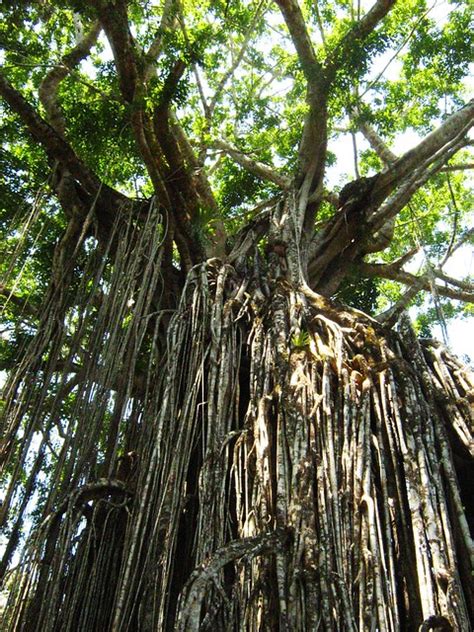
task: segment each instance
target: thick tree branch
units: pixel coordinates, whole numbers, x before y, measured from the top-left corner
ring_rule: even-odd
[[[99,239],[107,239],[117,211],[121,211],[126,206],[130,206],[132,202],[129,198],[105,184],[97,176],[77,155],[73,149],[55,129],[48,124],[26,100],[7,80],[0,72],[0,94],[15,113],[19,116],[33,138],[42,146],[51,162],[55,167],[55,175],[60,176],[57,185],[57,193],[66,213],[72,218],[76,224],[82,222],[92,210],[99,223]]]
[[[310,197],[320,186],[322,182],[325,168],[327,144],[327,98],[326,87],[322,90],[309,84],[307,95],[309,110],[305,120],[299,149],[298,164],[298,172],[296,178],[296,183],[301,186],[301,210],[307,203]]]
[[[318,61],[307,29],[306,24],[297,0],[275,0],[281,11],[289,31],[300,61],[303,72],[309,84],[319,84],[322,78],[322,67]]]
[[[380,174],[368,179],[363,178],[350,184],[341,191],[341,212],[334,217],[312,243],[310,255],[311,261],[310,268],[314,283],[319,283],[324,278],[333,280],[328,283],[326,280],[319,290],[330,295],[335,286],[344,266],[348,266],[362,252],[367,253],[386,246],[386,237],[390,238],[393,227],[393,219],[408,202],[416,191],[431,177],[440,170],[451,157],[465,145],[465,135],[474,120],[474,101],[452,115],[437,129],[430,134],[416,147],[389,164]],[[328,265],[338,267],[340,274],[328,273]],[[345,258],[334,263],[335,257],[345,250]],[[394,189],[398,189],[387,203],[382,204]],[[380,245],[377,240],[373,238],[377,233],[381,239]],[[347,188],[348,194],[343,196]]]
[[[89,54],[91,48],[96,42],[101,29],[98,20],[86,35],[81,37],[75,47],[63,57],[60,64],[53,67],[51,71],[47,73],[39,88],[39,98],[45,110],[48,122],[63,139],[66,135],[66,121],[58,100],[58,90],[60,83],[70,72],[76,66]],[[64,211],[69,217],[76,216],[87,216],[90,201],[81,196],[76,183],[67,169],[62,164],[55,172],[55,176],[52,181],[58,198]]]
[[[411,302],[422,289],[423,281],[419,278],[418,281],[414,282],[402,295],[398,301],[390,307],[376,316],[376,320],[384,325],[384,326],[389,328],[394,326],[399,320],[401,316],[407,309]]]
[[[389,199],[381,205],[379,209],[368,219],[368,226],[373,230],[379,230],[388,221],[399,213],[406,205],[414,194],[434,175],[440,172],[446,162],[465,145],[464,135],[462,135],[445,146],[431,159],[424,163],[420,163],[419,167],[414,169],[407,179]]]
[[[309,108],[304,124],[299,151],[298,168],[295,180],[298,187],[301,187],[296,223],[300,230],[312,224],[314,217],[314,208],[308,208],[308,201],[312,193],[320,188],[324,172],[327,144],[327,98],[328,84],[326,75],[316,56],[302,13],[297,0],[275,0],[280,8],[288,28],[304,74],[308,83],[307,94],[306,98]]]
[[[385,165],[390,165],[396,162],[399,158],[388,146],[370,124],[362,118],[361,112],[358,108],[357,111],[350,114],[351,119],[369,143],[371,147],[382,161]],[[459,164],[447,165],[442,168],[441,171],[446,172],[455,171],[470,170],[474,169],[474,163],[461,163]]]
[[[177,20],[177,0],[166,0],[163,10],[161,21],[154,40],[153,41],[145,54],[145,58],[147,62],[144,73],[144,82],[147,83],[151,77],[156,73],[156,63],[162,51],[163,43],[163,36],[166,31],[174,28]]]
[[[162,204],[166,205],[169,197],[163,182],[163,176],[158,167],[161,152],[153,136],[152,126],[148,116],[144,113],[142,99],[144,92],[144,83],[139,74],[135,44],[129,27],[126,0],[118,0],[114,3],[92,0],[92,4],[96,7],[99,17],[112,49],[122,97],[128,103],[133,105],[131,116],[132,127],[139,150],[145,163],[157,194]]]
[[[87,57],[92,47],[96,42],[101,29],[99,22],[95,22],[87,33],[79,40],[74,48],[70,52],[63,56],[60,64],[55,66],[45,77],[42,82],[39,89],[39,98],[47,114],[48,121],[56,130],[61,136],[65,136],[65,130],[66,126],[63,114],[57,100],[57,93],[60,82],[69,74],[71,70],[79,64],[83,59]]]
[[[346,34],[332,53],[327,65],[327,75],[330,80],[333,79],[338,69],[342,67],[349,57],[354,54],[358,44],[367,38],[393,7],[397,0],[377,0],[371,8]]]
[[[378,231],[384,232],[383,228],[408,202],[416,191],[433,175],[438,172],[455,153],[465,145],[465,135],[473,121],[474,101],[454,114],[438,129],[433,132],[414,149],[409,151],[392,165],[372,178],[363,178],[348,185],[341,191],[340,198],[341,209],[328,223],[312,242],[309,254],[310,262],[310,281],[321,293],[329,295],[337,288],[346,268],[362,253],[367,251],[366,246]],[[399,187],[395,194],[384,204],[380,206],[392,191]],[[339,256],[344,252],[344,257]]]
[[[113,4],[105,3],[95,0],[101,22],[112,47],[122,94],[125,101],[133,105],[131,115],[132,127],[139,150],[145,163],[159,201],[168,211],[173,220],[175,240],[185,268],[187,269],[205,256],[203,250],[193,235],[191,220],[196,211],[196,196],[191,195],[192,182],[178,143],[174,137],[171,128],[170,104],[175,93],[177,85],[186,69],[186,65],[183,60],[178,59],[166,79],[152,118],[144,108],[145,75],[141,68],[141,61],[129,27],[126,0],[118,0]]]
[[[211,147],[222,150],[240,165],[255,175],[267,181],[272,182],[284,190],[287,190],[291,184],[291,180],[286,176],[277,172],[273,169],[265,164],[250,158],[243,152],[224,140],[216,139],[211,143]]]
[[[251,560],[258,556],[266,554],[273,554],[283,548],[290,535],[289,531],[280,528],[274,531],[232,541],[215,551],[213,555],[202,563],[191,574],[183,590],[183,595],[177,629],[181,632],[188,631],[197,632],[200,628],[199,622],[202,603],[205,597],[206,590],[211,582],[215,584],[221,570],[224,566],[237,559],[244,558]]]
[[[66,498],[55,511],[47,515],[41,524],[41,528],[49,529],[51,524],[60,517],[67,511],[77,509],[89,502],[103,499],[108,500],[112,498],[122,500],[134,495],[127,487],[124,481],[117,478],[112,477],[110,478],[102,478],[97,481],[86,484],[77,489],[70,492]]]
[[[78,157],[71,147],[36,111],[26,100],[8,81],[0,72],[0,94],[16,114],[18,114],[34,139],[42,145],[51,159],[59,162],[83,185],[87,192],[91,194],[97,190],[101,184],[98,178]]]
[[[308,82],[308,91],[307,98],[309,110],[305,123],[299,153],[299,168],[296,181],[301,188],[298,209],[297,225],[302,228],[304,233],[311,229],[314,219],[314,208],[309,202],[320,188],[324,171],[327,141],[327,91],[339,68],[347,59],[357,42],[365,39],[387,14],[394,4],[396,0],[378,0],[370,10],[342,39],[323,70],[315,56],[302,14],[296,1],[282,2],[277,0],[287,24]]]
[[[283,14],[308,83],[307,99],[309,110],[305,122],[299,152],[299,163],[296,183],[300,190],[295,223],[302,236],[304,241],[314,222],[315,205],[308,203],[321,189],[325,166],[327,143],[327,96],[330,85],[333,81],[338,70],[347,60],[357,42],[365,39],[385,16],[394,4],[396,0],[378,0],[368,13],[345,35],[333,53],[325,68],[321,67],[315,55],[302,13],[296,0],[276,0]]]
[[[191,176],[196,182],[196,186],[198,194],[207,208],[212,209],[218,213],[218,206],[205,171],[199,161],[189,140],[175,114],[172,112],[170,113],[172,130],[184,159],[189,167],[193,171]]]
[[[396,269],[401,269],[409,261],[421,250],[418,246],[411,249],[393,261],[385,265],[389,265]]]
[[[92,4],[96,7],[100,20],[112,48],[121,92],[124,100],[132,106],[130,117],[134,136],[154,187],[157,198],[169,214],[169,235],[173,234],[185,267],[188,268],[203,257],[203,252],[193,237],[189,214],[186,208],[189,201],[186,191],[179,190],[183,184],[189,184],[189,179],[183,176],[184,171],[179,149],[169,130],[170,124],[169,105],[176,89],[176,85],[185,70],[185,63],[179,59],[167,79],[163,88],[160,100],[155,111],[154,122],[144,108],[145,82],[146,75],[129,26],[126,0],[118,0],[113,3],[93,0]]]
[[[440,280],[450,284],[456,287],[458,287],[469,292],[474,292],[474,283],[465,280],[461,280],[457,279],[445,274],[442,270],[438,268],[434,268],[432,271],[433,275]]]
[[[134,41],[129,27],[127,11],[127,4],[125,0],[117,0],[112,3],[108,2],[104,3],[99,0],[93,0],[92,4],[96,6],[100,20],[111,46],[113,52],[115,64],[117,69],[121,93],[125,101],[129,103],[133,102],[136,95],[136,91],[139,83],[139,73],[137,63],[137,56]]]
[[[393,280],[404,284],[410,287],[416,287],[417,291],[423,289],[428,291],[432,291],[432,275],[428,274],[416,275],[400,269],[398,265],[388,264],[366,263],[362,263],[358,266],[361,273],[367,276],[383,278]],[[468,291],[450,288],[442,285],[437,284],[435,287],[437,294],[453,299],[471,303],[474,302],[474,291]]]
[[[414,148],[407,152],[381,173],[374,191],[374,197],[384,197],[412,171],[419,168],[421,164],[427,163],[444,147],[457,138],[465,135],[474,123],[474,98],[462,108],[452,114],[436,129],[432,132]]]
[[[377,155],[381,159],[384,164],[389,165],[393,163],[398,159],[397,155],[393,153],[387,145],[377,133],[372,126],[362,119],[359,110],[356,115],[352,114],[351,118]]]
[[[344,37],[336,48],[324,69],[317,60],[300,8],[295,0],[276,0],[283,14],[308,82],[308,91],[307,98],[309,109],[303,132],[299,155],[299,172],[297,176],[297,184],[302,185],[299,215],[306,214],[302,223],[308,228],[313,220],[313,213],[305,209],[312,192],[320,186],[324,172],[327,138],[327,92],[331,83],[334,79],[337,71],[347,60],[357,42],[365,39],[387,14],[394,4],[396,0],[378,0],[370,10]]]

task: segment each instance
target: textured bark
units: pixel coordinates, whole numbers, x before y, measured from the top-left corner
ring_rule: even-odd
[[[166,32],[177,24],[187,36],[180,3],[165,2],[161,28],[144,53],[134,38],[126,1],[89,0],[86,10],[97,18],[112,47],[120,94],[137,147],[154,191],[149,201],[132,200],[103,184],[67,141],[67,122],[58,104],[58,83],[94,44],[99,24],[44,79],[40,92],[48,121],[0,74],[0,95],[55,164],[52,183],[68,222],[51,264],[51,281],[42,307],[35,306],[36,327],[5,387],[0,453],[3,494],[0,524],[9,539],[0,566],[10,596],[0,615],[1,629],[27,632],[168,630],[409,631],[443,625],[466,631],[473,616],[473,545],[469,528],[474,509],[469,490],[473,458],[473,375],[435,341],[418,341],[404,318],[396,332],[362,313],[329,300],[353,265],[367,273],[390,273],[415,291],[429,280],[401,270],[410,253],[382,269],[361,260],[371,247],[383,248],[392,239],[394,218],[413,196],[463,146],[474,119],[473,101],[453,114],[416,146],[371,178],[359,178],[342,188],[333,215],[315,225],[323,194],[330,98],[340,69],[354,49],[360,50],[396,2],[380,0],[336,40],[325,62],[318,61],[297,0],[278,0],[305,78],[307,107],[295,173],[287,176],[219,139],[213,144],[243,167],[283,190],[255,209],[230,244],[222,221],[210,246],[200,222],[202,210],[220,213],[203,165],[172,108],[174,94],[191,61],[176,55],[151,103],[145,99]],[[229,73],[225,74],[208,106],[201,87],[205,116],[210,117],[229,76],[237,69],[251,35],[252,22]],[[453,282],[440,270],[432,273],[450,285],[445,295],[472,299],[472,288]],[[10,277],[0,286],[0,295],[16,284]],[[21,299],[8,291],[10,303],[21,308]],[[387,318],[395,323],[403,301]]]
[[[163,253],[160,212],[151,206],[146,226],[135,235],[134,222],[115,226],[119,245],[109,268],[92,252],[76,299],[84,306],[80,327],[66,308],[61,327],[41,331],[7,390],[7,438],[23,434],[22,445],[11,443],[3,466],[14,475],[2,509],[3,517],[34,497],[38,473],[46,464],[48,492],[40,504],[41,515],[29,536],[20,564],[8,580],[11,591],[2,626],[7,630],[251,630],[413,630],[433,616],[445,616],[457,630],[468,630],[472,606],[473,548],[467,521],[472,511],[466,473],[472,448],[472,376],[438,344],[418,342],[406,322],[398,334],[383,328],[368,316],[336,305],[308,289],[294,287],[280,275],[281,255],[269,253],[270,275],[265,279],[216,260],[192,268],[163,342],[164,317],[154,290]],[[67,381],[76,374],[74,409],[63,409]],[[60,453],[52,453],[48,445],[62,436]],[[100,278],[108,278],[105,294]],[[30,482],[22,486],[19,473]]]

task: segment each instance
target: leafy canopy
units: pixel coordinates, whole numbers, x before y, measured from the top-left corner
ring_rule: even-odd
[[[78,64],[66,60],[107,5],[103,2],[40,2],[4,3],[0,32],[2,74],[46,120],[51,119],[40,93],[46,77],[61,65],[69,67],[53,92],[65,124],[65,137],[78,156],[103,183],[133,199],[149,199],[157,190],[132,121],[134,111],[152,114],[164,102],[172,108],[197,162],[192,169],[204,171],[212,189],[215,205],[201,199],[193,215],[191,232],[208,251],[219,230],[228,250],[236,233],[258,213],[258,205],[280,194],[278,183],[255,165],[263,165],[281,178],[292,178],[301,162],[300,148],[305,118],[311,108],[308,97],[308,76],[316,71],[299,49],[283,6],[296,3],[234,0],[205,2],[168,0],[161,2],[128,2],[123,10],[129,32],[135,73],[148,75],[131,99],[124,98],[123,71],[113,53],[113,25],[102,31]],[[355,36],[372,6],[366,2],[324,0],[299,4],[319,68],[335,67],[327,97],[327,147],[323,177],[324,192],[315,220],[316,232],[335,211],[333,201],[346,181],[380,172],[386,163],[366,129],[397,156],[416,143],[464,103],[470,59],[469,33],[473,22],[468,1],[428,2],[417,0],[396,3],[362,38]],[[5,235],[2,245],[2,294],[11,296],[3,314],[3,326],[17,344],[31,327],[35,305],[39,304],[49,282],[54,249],[69,219],[54,193],[54,157],[28,132],[20,113],[0,100],[2,145],[0,152],[1,173],[0,222]],[[434,274],[461,243],[472,242],[468,213],[473,201],[469,188],[469,153],[462,146],[446,167],[424,183],[398,213],[392,238],[384,249],[365,256],[364,261],[391,264],[411,251],[421,251],[412,270],[433,279],[429,286],[447,282]],[[379,269],[382,278],[353,266],[334,295],[340,300],[374,313],[387,308],[403,297],[413,280]],[[473,286],[467,277],[446,296],[435,290],[433,300],[446,317],[471,310]],[[425,331],[440,310],[430,307],[422,316]],[[110,11],[119,15],[126,3],[117,2]],[[468,303],[453,303],[457,291]],[[416,294],[411,299],[421,304],[423,297]],[[16,320],[21,306],[25,320]],[[181,256],[174,246],[176,266]]]

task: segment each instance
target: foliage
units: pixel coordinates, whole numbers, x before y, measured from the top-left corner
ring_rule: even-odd
[[[462,476],[470,447],[468,398],[473,379],[437,342],[417,342],[404,314],[414,306],[417,334],[429,339],[435,327],[473,312],[473,278],[448,266],[473,244],[470,137],[474,105],[466,100],[472,15],[468,2],[320,0],[206,0],[71,0],[3,2],[0,17],[0,228],[0,370],[5,380],[0,431],[0,519],[6,543],[0,573],[12,590],[2,624],[27,630],[229,629],[233,628],[268,629],[414,629],[433,614],[442,614],[462,630],[474,605],[469,589],[467,518],[472,510]]]

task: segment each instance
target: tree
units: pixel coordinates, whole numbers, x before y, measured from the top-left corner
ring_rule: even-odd
[[[468,630],[473,611],[473,546],[468,523],[472,515],[472,374],[427,333],[434,318],[450,318],[474,302],[470,279],[455,279],[443,269],[452,254],[473,240],[467,221],[468,132],[474,119],[474,102],[463,102],[469,59],[469,3],[453,2],[442,17],[422,0],[377,0],[371,5],[346,0],[298,1],[74,0],[10,3],[2,11],[2,225],[5,235],[2,269],[2,369],[6,371],[0,458],[4,498],[0,513],[5,545],[0,570],[9,594],[2,616],[3,630],[417,630]],[[327,181],[328,168],[341,157],[330,149],[335,138],[352,139],[355,172],[336,187]],[[420,340],[405,311],[425,290],[432,296],[432,307],[421,314]],[[419,140],[405,152],[395,145],[397,135],[408,131]],[[405,267],[421,249],[424,267],[416,274]]]

